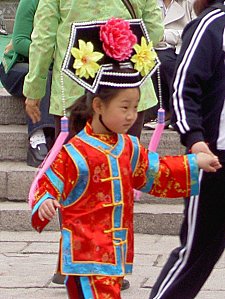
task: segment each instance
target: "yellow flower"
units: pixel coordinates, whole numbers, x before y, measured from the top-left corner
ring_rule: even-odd
[[[131,60],[134,64],[134,68],[139,72],[140,72],[142,76],[144,76],[148,74],[151,70],[155,66],[156,62],[157,55],[153,48],[152,42],[151,41],[148,45],[146,40],[142,35],[141,41],[141,45],[138,44],[134,45],[134,49],[136,52],[137,53],[132,56]]]
[[[96,74],[100,67],[96,62],[101,59],[104,55],[102,53],[98,52],[94,52],[94,47],[92,43],[91,42],[87,42],[87,43],[82,40],[79,40],[79,48],[75,48],[75,47],[71,49],[71,52],[75,59],[74,62],[73,67],[76,71],[76,75],[80,77],[84,77],[84,78],[88,79],[89,77],[94,78]]]

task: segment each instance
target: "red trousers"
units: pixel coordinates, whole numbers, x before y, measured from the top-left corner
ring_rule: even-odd
[[[106,299],[104,298],[111,299],[121,299],[120,293],[123,277],[118,277],[96,276],[87,276],[83,277],[73,276],[68,276],[66,280],[66,285],[69,299]]]

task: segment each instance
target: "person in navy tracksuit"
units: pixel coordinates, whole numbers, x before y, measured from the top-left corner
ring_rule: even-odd
[[[190,299],[196,296],[207,279],[224,250],[225,244],[225,8],[224,1],[196,0],[194,4],[195,10],[198,17],[186,26],[184,31],[182,48],[177,61],[173,82],[172,106],[173,110],[172,120],[175,127],[181,135],[181,142],[186,146],[188,151],[196,152],[207,152],[218,156],[223,167],[215,173],[200,172],[200,194],[185,200],[184,218],[180,234],[180,247],[173,250],[167,262],[163,268],[151,292],[150,299]],[[225,281],[224,275],[221,279]]]

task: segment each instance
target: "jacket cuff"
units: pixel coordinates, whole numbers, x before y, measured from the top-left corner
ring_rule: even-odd
[[[43,98],[46,92],[46,86],[47,78],[37,78],[34,80],[27,75],[25,78],[23,89],[23,93],[25,97],[32,99],[39,99]]]
[[[187,158],[189,163],[190,173],[190,196],[194,195],[194,196],[199,194],[199,185],[198,181],[199,173],[199,168],[197,162],[197,156],[194,154],[190,154],[186,156],[188,157]]]
[[[49,220],[45,219],[44,220],[44,221],[41,220],[38,215],[38,210],[40,206],[43,202],[49,198],[55,199],[48,193],[47,193],[35,204],[34,205],[32,209],[32,218],[31,216],[32,227],[39,232],[41,232],[44,228],[49,222]]]
[[[186,146],[188,150],[189,149],[193,146],[192,145],[198,142],[204,141],[204,137],[202,132],[201,131],[197,131],[193,132],[194,131],[190,132],[184,135],[181,135],[181,140],[182,144]]]

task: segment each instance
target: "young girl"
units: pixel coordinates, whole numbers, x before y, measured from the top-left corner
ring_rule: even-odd
[[[150,152],[141,146],[137,138],[125,134],[136,120],[138,103],[140,98],[139,81],[140,77],[134,69],[111,66],[107,82],[101,77],[96,92],[87,90],[84,96],[77,100],[71,110],[70,125],[71,132],[76,134],[65,144],[52,164],[40,179],[33,204],[32,225],[40,233],[44,227],[56,214],[56,209],[60,209],[62,216],[61,263],[61,273],[67,276],[66,283],[69,299],[80,299],[105,298],[120,299],[120,288],[123,277],[132,272],[133,254],[133,188],[137,189],[159,197],[183,197],[198,193],[198,166],[207,171],[215,171],[221,166],[216,157],[205,154],[158,158],[157,153]],[[127,78],[132,78],[132,82],[128,82]],[[80,53],[76,47],[75,52]]]

